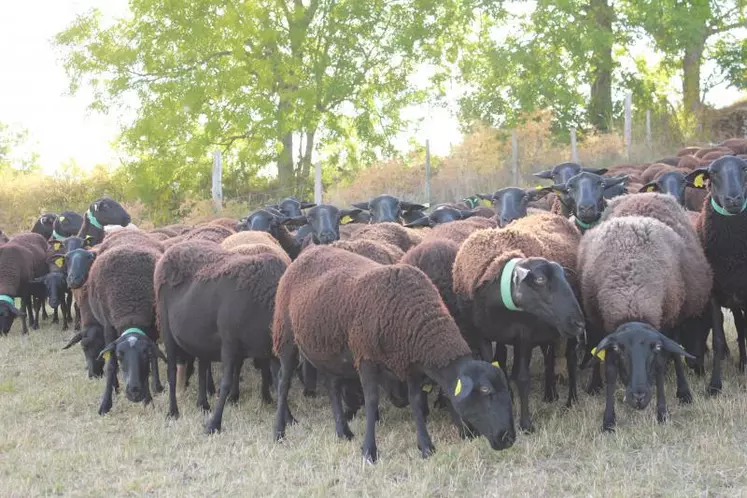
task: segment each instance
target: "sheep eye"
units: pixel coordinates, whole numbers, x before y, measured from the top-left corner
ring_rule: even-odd
[[[612,347],[613,350],[617,352],[620,349],[618,345],[616,344],[615,343]]]
[[[535,278],[535,283],[538,285],[544,285],[546,282],[546,277],[542,276],[539,276]]]
[[[482,394],[489,394],[490,392],[490,388],[485,386],[481,386],[480,389],[479,389]]]
[[[654,351],[657,352],[661,351],[662,347],[662,345],[657,343],[654,347]]]

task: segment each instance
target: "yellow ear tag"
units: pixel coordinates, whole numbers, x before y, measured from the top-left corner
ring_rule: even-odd
[[[65,216],[60,216],[59,218],[59,222],[60,220],[61,222],[65,220],[66,219]]]
[[[500,365],[498,361],[493,361],[495,362],[490,363],[497,368],[500,368]]]
[[[430,384],[425,384],[424,386],[423,384],[422,391],[429,393],[432,391],[433,386]]]
[[[704,185],[704,181],[703,176],[705,176],[701,173],[694,179],[693,184],[696,187],[703,187]]]
[[[652,192],[654,191],[654,187],[653,186],[649,186],[648,188],[647,186],[646,192]]]
[[[60,268],[62,268],[64,264],[64,259],[62,258],[59,258],[55,259],[55,265]]]
[[[596,347],[595,349],[594,347],[591,352],[593,356],[594,355],[597,356],[600,360],[604,361],[606,356],[606,350],[597,351]]]
[[[104,353],[103,358],[105,360],[109,360],[111,353],[112,352],[108,351]]]
[[[347,215],[340,219],[340,224],[346,224],[352,221],[352,220],[351,216]]]
[[[60,249],[61,247],[61,243],[59,242],[54,242],[53,245],[53,249],[56,250]]]
[[[540,189],[545,188],[541,185],[538,185],[534,188],[537,190],[542,190]]]
[[[456,397],[461,392],[462,386],[461,381],[462,380],[458,379],[455,389],[454,394]]]

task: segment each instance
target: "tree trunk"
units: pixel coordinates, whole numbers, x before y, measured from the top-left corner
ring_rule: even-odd
[[[701,89],[700,82],[702,58],[705,44],[705,36],[693,42],[690,46],[686,47],[683,63],[683,107],[687,113],[696,114],[700,108],[701,104]]]
[[[592,68],[590,85],[591,89],[588,116],[590,122],[598,131],[608,131],[612,113],[612,72],[614,66],[612,52],[614,37],[612,30],[612,26],[614,18],[614,12],[607,0],[590,0],[589,9],[590,21],[593,25],[593,30],[596,34],[591,61]]]
[[[283,146],[277,158],[278,178],[279,186],[281,190],[280,195],[282,197],[290,196],[295,194],[295,175],[293,157],[293,137],[292,133],[285,125],[285,118],[288,114],[290,106],[288,102],[282,97],[282,88],[278,109],[277,119],[278,135],[278,139]]]

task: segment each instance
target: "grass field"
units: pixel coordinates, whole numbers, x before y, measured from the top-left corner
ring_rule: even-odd
[[[733,356],[727,363],[723,395],[713,399],[704,395],[706,379],[688,375],[695,398],[693,405],[678,406],[671,367],[667,388],[670,421],[662,426],[655,422],[655,401],[643,412],[634,412],[618,402],[618,430],[613,436],[600,433],[604,397],[581,394],[580,403],[569,411],[559,402],[548,404],[541,402],[540,361],[534,361],[532,411],[537,433],[519,436],[514,447],[495,453],[483,438],[467,442],[459,439],[445,412],[433,411],[428,424],[437,451],[429,460],[420,459],[410,409],[396,409],[382,399],[382,421],[377,431],[380,461],[375,465],[365,464],[359,452],[365,423],[362,416],[350,424],[356,438],[351,442],[337,440],[327,397],[302,398],[296,380],[289,401],[299,424],[288,427],[286,440],[278,445],[272,441],[273,407],[260,405],[258,374],[249,366],[244,369],[239,406],[227,406],[221,435],[205,436],[201,428],[206,418],[196,407],[195,383],[180,395],[181,419],[167,421],[167,393],[157,396],[153,406],[136,405],[117,394],[112,412],[102,418],[96,413],[105,381],[87,379],[81,347],[59,351],[71,334],[44,323],[41,329],[23,338],[17,325],[7,338],[0,338],[0,496],[351,496],[735,496],[747,494],[747,399],[744,379],[737,375]],[[737,353],[732,332],[728,341],[733,352]],[[565,386],[559,386],[561,398],[565,397]],[[582,386],[590,373],[583,371]],[[218,382],[220,368],[213,367]],[[165,365],[160,368],[165,383]]]

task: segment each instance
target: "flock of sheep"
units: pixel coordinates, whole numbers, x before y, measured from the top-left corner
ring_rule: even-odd
[[[31,230],[0,243],[0,329],[7,335],[15,318],[36,330],[48,300],[56,323],[60,306],[64,331],[72,320],[77,332],[64,348],[81,343],[90,378],[107,376],[99,414],[110,412],[121,367],[127,400],[146,403],[163,390],[157,360],[166,361],[171,417],[178,417],[177,385],[187,386],[197,364],[198,406],[210,411],[209,396],[216,394],[210,363],[222,363],[218,400],[206,432],[220,431],[225,401],[238,399],[240,372],[247,357],[260,372],[262,401],[272,403],[271,386],[278,395],[274,436],[279,441],[293,418],[288,396],[293,376],[302,381],[304,396],[315,396],[319,378],[328,392],[338,437],[352,439],[348,423],[362,407],[367,421],[362,453],[370,462],[378,459],[375,435],[380,389],[396,407],[410,406],[417,428],[417,446],[425,458],[435,450],[425,424],[431,406],[447,410],[462,437],[484,436],[495,451],[511,447],[516,439],[511,379],[519,394],[519,429],[531,433],[529,368],[532,349],[540,346],[544,362],[544,400],[557,400],[555,361],[561,354],[567,359],[568,407],[577,400],[578,369],[592,366],[588,394],[607,388],[602,430],[614,430],[616,379],[625,384],[625,403],[636,409],[647,408],[656,385],[657,420],[667,419],[663,379],[670,359],[674,362],[679,402],[692,401],[684,364],[703,376],[707,337],[712,333],[712,373],[708,389],[712,395],[722,390],[721,367],[728,350],[724,336],[722,307],[731,309],[737,326],[740,369],[746,365],[745,334],[747,299],[747,140],[733,139],[711,148],[688,148],[654,163],[592,170],[567,162],[535,175],[553,181],[551,186],[533,189],[511,187],[430,208],[383,195],[346,209],[289,199],[254,211],[242,220],[221,218],[196,226],[174,225],[147,231],[134,227],[126,210],[111,198],[96,199],[83,216],[73,212],[42,215]],[[513,348],[511,368],[507,368],[507,348]],[[493,210],[480,205],[480,199],[491,201]],[[431,392],[437,397],[433,406],[426,400]]]

